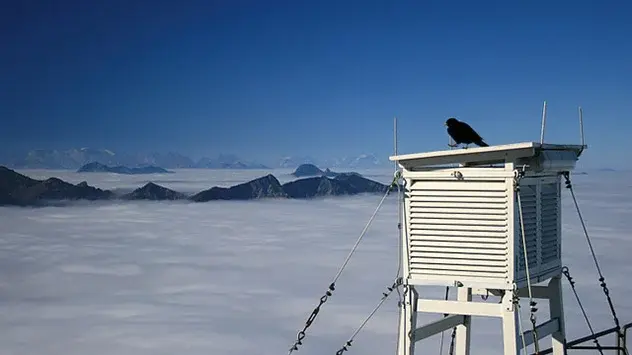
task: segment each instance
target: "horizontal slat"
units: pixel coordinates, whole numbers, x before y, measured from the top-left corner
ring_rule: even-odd
[[[466,190],[420,190],[414,189],[407,193],[407,195],[414,196],[426,196],[449,197],[472,197],[495,198],[507,198],[508,196],[507,191],[488,191]]]
[[[542,254],[543,256],[548,255],[557,255],[557,248],[546,248],[542,250]]]
[[[438,275],[453,276],[457,277],[462,276],[482,277],[493,278],[504,279],[506,275],[506,272],[474,272],[455,270],[447,270],[425,269],[411,268],[411,274],[421,274]]]
[[[502,249],[477,249],[471,248],[466,251],[462,250],[465,248],[457,248],[441,246],[436,246],[416,245],[413,243],[410,248],[411,252],[426,252],[449,253],[461,253],[466,252],[469,254],[492,255],[501,255],[505,256],[508,254],[508,250],[506,248]]]
[[[433,225],[435,226],[425,226],[417,224],[411,224],[409,231],[410,234],[425,235],[447,235],[470,236],[480,236],[485,237],[487,236],[506,237],[507,233],[507,227],[497,227],[483,226],[477,227],[471,226],[469,227],[447,226],[447,228],[440,228],[441,226]]]
[[[464,252],[457,253],[437,252],[425,252],[411,251],[410,255],[412,259],[413,258],[440,258],[452,260],[458,260],[462,259],[469,260],[479,260],[486,261],[484,260],[495,261],[507,261],[508,259],[507,255],[503,254],[498,255],[494,254],[475,254]]]
[[[469,209],[483,209],[506,210],[506,203],[495,203],[491,201],[487,203],[466,203],[443,201],[421,201],[411,200],[409,204],[413,207],[422,208],[460,208],[465,207]]]
[[[453,265],[462,265],[469,266],[467,265],[478,266],[505,267],[509,266],[508,265],[507,261],[500,261],[484,260],[472,259],[468,260],[464,259],[453,259],[431,258],[412,258],[411,261],[412,264],[420,263],[423,264],[430,264]]]
[[[522,221],[523,226],[524,224],[525,229],[534,228],[537,226],[537,220],[534,218],[523,218]],[[520,227],[519,222],[520,224],[520,219],[517,219],[516,224],[519,228]]]
[[[535,250],[537,244],[535,240],[527,240],[527,249],[528,251]],[[520,241],[518,244],[520,254],[523,250],[523,246],[521,240]]]
[[[531,255],[535,253],[537,253],[537,248],[533,247],[534,248],[527,248],[529,258],[531,259]],[[523,258],[524,255],[522,246],[520,246],[519,249],[517,256],[521,258]]]
[[[464,242],[487,243],[491,243],[496,244],[501,243],[506,244],[505,238],[498,238],[476,237],[471,237],[449,236],[414,236],[416,237],[411,237],[411,241],[435,241],[458,242]]]
[[[424,212],[419,212],[418,213],[419,209],[415,209],[412,213],[408,213],[406,215],[414,218],[433,219],[445,221],[454,221],[454,223],[460,223],[464,221],[463,223],[467,222],[476,223],[480,221],[492,222],[497,223],[505,223],[508,221],[508,217],[506,213],[494,214],[468,214],[464,213],[458,214],[434,213],[427,210],[421,210]]]
[[[472,196],[429,196],[419,195],[411,198],[411,201],[418,202],[440,202],[463,203],[487,203],[502,204],[506,204],[508,199],[506,198],[495,198]]]
[[[506,243],[490,244],[471,243],[465,242],[452,242],[444,241],[446,242],[433,241],[411,240],[411,245],[419,246],[440,247],[450,247],[458,250],[469,249],[467,248],[475,249],[479,249],[492,250],[497,249],[504,250],[508,249]]]
[[[418,265],[415,265],[415,271],[424,272],[435,274],[440,274],[442,271],[448,274],[459,275],[469,275],[473,273],[481,275],[487,274],[492,275],[503,276],[507,274],[507,267],[488,268],[481,266],[464,266],[460,267],[456,266],[449,268],[442,268],[441,265],[429,265],[422,267],[416,267]]]
[[[536,201],[536,194],[535,194],[531,192],[527,193],[523,191],[523,192],[520,193],[520,200],[528,203],[532,203]]]
[[[436,213],[446,214],[451,216],[453,214],[463,214],[472,215],[472,218],[481,218],[479,217],[473,217],[476,216],[497,215],[501,215],[503,216],[507,214],[507,209],[486,209],[458,208],[427,208],[412,206],[411,205],[410,212],[415,213],[415,212]]]
[[[523,214],[521,218],[519,214],[516,215],[516,219],[514,221],[519,223],[521,219],[525,225],[537,224],[537,217],[535,214],[527,213],[528,214]]]
[[[431,225],[454,226],[483,226],[506,227],[508,224],[506,219],[491,220],[487,219],[483,220],[455,219],[449,217],[445,218],[434,218],[437,216],[430,214],[413,213],[409,215],[411,216],[410,221],[415,224],[433,226]]]
[[[526,226],[537,225],[537,219],[534,217],[527,216],[523,216],[522,221],[526,228]],[[520,219],[518,215],[515,221],[516,223],[516,224],[520,223]]]
[[[442,232],[447,231],[459,232],[458,235],[463,235],[462,231],[463,232],[472,232],[474,231],[484,233],[501,234],[502,237],[506,237],[508,229],[507,226],[472,225],[457,225],[455,224],[451,225],[435,224],[417,223],[413,221],[410,228],[411,231],[417,231],[421,233],[428,233],[432,234],[431,231],[441,231],[440,235],[447,235]],[[466,236],[471,234],[465,233]],[[446,234],[449,235],[455,235],[453,234]]]
[[[496,182],[484,182],[462,181],[415,181],[410,187],[411,190],[432,190],[436,191],[441,190],[482,191],[506,191],[506,185],[504,181]]]
[[[543,231],[549,231],[556,232],[558,227],[557,221],[553,221],[549,222],[547,221],[546,223],[542,223],[541,227]]]

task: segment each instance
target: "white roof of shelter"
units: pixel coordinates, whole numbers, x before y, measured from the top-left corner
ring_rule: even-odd
[[[396,161],[406,169],[425,166],[439,165],[460,163],[465,164],[471,163],[486,164],[508,162],[524,158],[529,158],[538,156],[543,152],[547,151],[568,152],[578,157],[587,146],[581,145],[553,144],[532,142],[524,142],[512,144],[470,148],[466,149],[456,149],[399,155],[389,157],[389,161]]]

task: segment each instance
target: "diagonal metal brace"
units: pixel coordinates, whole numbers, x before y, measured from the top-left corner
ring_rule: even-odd
[[[427,338],[444,331],[455,327],[458,325],[464,324],[465,320],[465,315],[459,315],[451,315],[436,321],[423,326],[414,330],[410,334],[411,340],[413,343]]]

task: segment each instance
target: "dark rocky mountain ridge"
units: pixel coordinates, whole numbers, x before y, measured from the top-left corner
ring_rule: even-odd
[[[333,178],[325,176],[301,179],[289,182],[282,185],[276,177],[271,174],[243,183],[229,187],[213,187],[190,196],[184,194],[150,182],[139,188],[129,193],[118,195],[108,190],[104,190],[90,186],[85,181],[74,185],[57,178],[51,178],[44,180],[37,180],[18,173],[0,165],[0,205],[13,205],[24,206],[44,204],[48,201],[75,200],[110,200],[114,199],[125,200],[188,200],[194,202],[203,202],[215,200],[248,200],[276,198],[309,198],[325,196],[332,196],[353,195],[363,193],[384,193],[388,186],[355,174],[340,174]]]
[[[85,182],[74,185],[55,177],[44,180],[38,180],[30,178],[0,165],[0,205],[36,205],[45,204],[47,200],[59,201],[60,200],[101,200],[113,198],[114,194],[110,191],[101,189],[90,186]]]
[[[287,198],[288,196],[284,190],[278,179],[271,174],[247,182],[236,185],[229,188],[216,187],[197,193],[190,198],[196,202],[204,202],[212,200],[246,200],[266,198]]]
[[[189,198],[184,194],[167,188],[156,184],[152,182],[150,182],[139,188],[131,192],[124,195],[120,197],[125,200],[153,200],[157,201],[164,200],[180,200]]]

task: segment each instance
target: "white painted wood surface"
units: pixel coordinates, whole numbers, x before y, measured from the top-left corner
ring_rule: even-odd
[[[499,146],[451,150],[395,156],[390,158],[399,164],[405,184],[402,223],[404,266],[404,283],[414,291],[409,295],[400,327],[408,332],[416,328],[416,312],[444,313],[465,316],[460,323],[457,342],[459,355],[469,353],[470,316],[501,317],[504,349],[505,354],[516,354],[522,344],[516,325],[518,314],[511,300],[514,287],[523,298],[527,287],[521,220],[524,224],[531,285],[551,279],[549,286],[534,286],[534,297],[551,298],[552,319],[540,324],[543,333],[555,334],[554,355],[561,355],[563,349],[559,341],[564,335],[564,323],[559,280],[562,265],[561,254],[561,172],[572,170],[585,146],[546,144],[529,142]],[[414,288],[421,285],[430,286],[456,286],[461,297],[456,301],[422,299]],[[444,320],[415,333],[414,339],[400,338],[400,354],[414,354],[414,344],[448,322]],[[471,295],[474,290],[502,296],[501,303],[472,302]],[[517,181],[520,187],[521,214],[515,187]],[[524,174],[517,180],[520,171]]]

